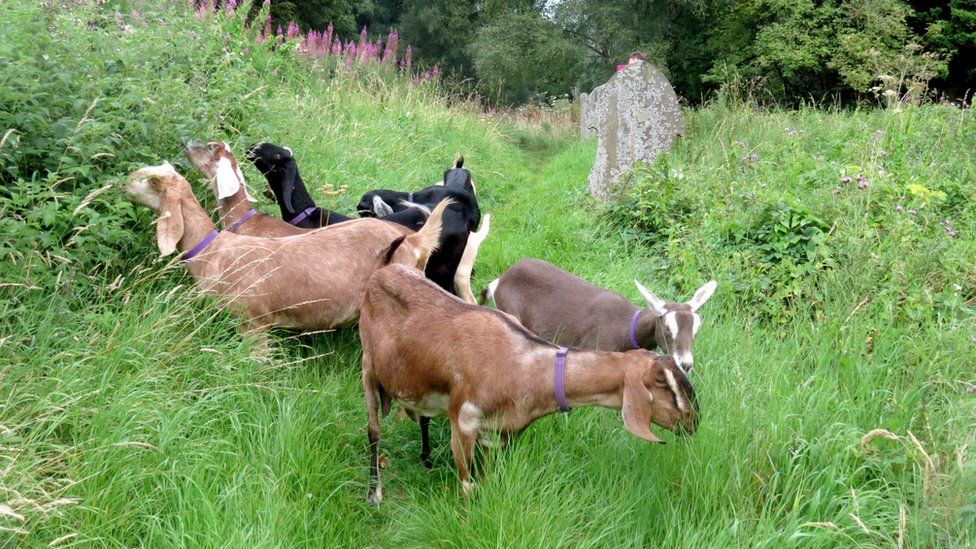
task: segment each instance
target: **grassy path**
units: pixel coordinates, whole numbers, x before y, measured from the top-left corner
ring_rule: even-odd
[[[0,150],[10,181],[0,206],[0,225],[9,232],[0,253],[0,490],[0,546],[78,545],[119,547],[474,546],[970,546],[976,539],[976,402],[973,378],[976,228],[972,112],[937,105],[895,110],[760,112],[717,104],[688,112],[688,135],[662,164],[647,174],[616,227],[584,194],[594,144],[528,134],[380,69],[334,70],[296,60],[287,49],[255,44],[238,17],[198,19],[177,4],[134,1],[146,24],[120,29],[113,11],[82,2],[53,9],[25,0],[0,1],[1,54],[16,61],[0,67],[16,94],[0,108],[15,131]],[[701,401],[702,420],[698,434],[652,447],[626,433],[617,413],[593,408],[541,419],[506,449],[483,455],[485,474],[473,499],[461,499],[443,418],[432,422],[433,471],[420,465],[418,427],[397,414],[383,422],[385,501],[378,510],[365,504],[367,450],[356,330],[309,336],[277,333],[270,358],[258,359],[226,314],[193,294],[191,278],[155,253],[150,215],[134,211],[111,185],[135,166],[180,158],[179,143],[186,136],[226,139],[238,151],[262,138],[293,147],[310,190],[321,202],[347,212],[369,187],[419,188],[433,180],[462,151],[494,222],[475,271],[477,290],[522,257],[541,257],[637,301],[634,277],[667,299],[683,299],[710,277],[720,281],[715,297],[703,308],[693,383]],[[789,221],[822,218],[830,265],[819,267],[791,248],[806,235]],[[864,173],[871,184],[843,186],[841,177]],[[198,196],[211,208],[211,192],[191,175]],[[877,428],[895,437],[862,438]],[[253,188],[259,176],[244,166]]]

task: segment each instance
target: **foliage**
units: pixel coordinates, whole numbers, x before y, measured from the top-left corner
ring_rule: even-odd
[[[480,27],[469,47],[474,66],[481,81],[479,86],[490,95],[493,90],[500,90],[495,103],[508,104],[523,104],[534,96],[554,97],[564,93],[573,86],[577,79],[576,75],[581,56],[563,36],[559,28],[533,11],[526,11],[502,15],[487,25]]]
[[[730,248],[741,252],[753,260],[754,270],[750,275],[750,286],[743,299],[774,312],[781,312],[784,300],[789,307],[793,300],[808,297],[804,295],[816,282],[819,273],[835,264],[828,245],[828,224],[814,215],[800,204],[792,204],[779,201],[763,205],[750,225],[731,224],[725,229]]]
[[[680,222],[691,210],[686,197],[681,193],[683,181],[669,173],[667,161],[663,160],[653,166],[641,165],[634,168],[627,176],[623,185],[627,189],[619,204],[611,207],[609,219],[615,231],[625,231],[638,238],[646,238],[650,244],[667,236],[669,228],[676,222]]]
[[[841,546],[965,546],[974,543],[976,379],[973,375],[976,297],[973,112],[942,103],[883,110],[760,111],[719,101],[687,112],[687,133],[666,158],[638,172],[626,220],[613,227],[583,190],[595,147],[564,132],[521,129],[470,104],[455,105],[381,66],[294,55],[295,42],[253,44],[257,34],[226,14],[198,19],[173,4],[116,0],[107,11],[94,0],[53,7],[26,0],[0,2],[2,96],[0,148],[0,221],[4,236],[0,284],[0,545],[215,546]],[[667,299],[685,299],[709,277],[720,281],[695,342],[694,384],[703,415],[697,434],[651,447],[625,433],[617,413],[593,408],[541,419],[504,448],[485,451],[472,498],[463,499],[451,457],[447,422],[437,417],[431,423],[434,469],[420,465],[417,425],[395,413],[383,421],[385,501],[379,509],[364,504],[367,447],[356,330],[311,335],[273,334],[271,351],[261,357],[216,304],[197,296],[182,268],[156,257],[150,215],[129,205],[116,186],[133,167],[167,160],[180,164],[183,137],[223,138],[237,151],[262,138],[292,147],[315,198],[340,211],[353,211],[360,192],[379,186],[413,190],[436,179],[459,151],[475,176],[483,211],[493,213],[493,230],[479,257],[475,285],[488,283],[521,257],[541,257],[638,302],[634,277]],[[771,209],[777,202],[824,233],[833,266],[796,281],[804,299],[763,298],[749,286],[763,274],[758,249],[805,233],[775,228],[785,209]],[[214,207],[208,187],[191,174],[197,195]],[[779,266],[804,258],[787,244]],[[261,177],[245,162],[242,169],[253,190]],[[322,188],[349,185],[350,193],[331,198]],[[741,227],[742,243],[727,238],[729,226]]]

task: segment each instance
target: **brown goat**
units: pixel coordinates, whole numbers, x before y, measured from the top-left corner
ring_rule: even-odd
[[[535,420],[558,410],[554,366],[558,347],[530,333],[511,316],[496,310],[470,305],[443,291],[413,267],[394,265],[376,270],[368,282],[359,325],[363,350],[362,375],[368,419],[368,433],[371,455],[368,501],[375,504],[383,498],[378,468],[379,414],[388,412],[392,398],[416,418],[447,414],[451,425],[451,447],[465,494],[469,487],[469,470],[475,446],[484,432],[493,431],[505,436],[517,434]],[[694,432],[698,415],[695,394],[685,375],[670,357],[661,357],[645,350],[619,352],[571,350],[566,358],[563,380],[565,403],[572,407],[597,406],[622,410],[624,425],[633,435],[651,442],[661,442],[648,428],[651,421],[667,429]],[[422,441],[426,452],[429,443]]]
[[[316,330],[328,329],[357,321],[367,279],[374,270],[389,263],[402,263],[422,269],[438,241],[442,214],[448,202],[439,204],[422,230],[405,238],[392,224],[370,219],[361,219],[285,238],[262,238],[215,231],[215,225],[196,199],[187,181],[167,163],[160,166],[142,168],[130,175],[125,191],[131,201],[147,206],[159,215],[156,225],[157,245],[164,256],[178,250],[185,253],[185,265],[201,288],[208,293],[222,296],[231,310],[246,320],[245,328],[251,330],[276,327]]]
[[[692,299],[684,303],[670,303],[660,299],[635,280],[636,287],[648,303],[648,309],[641,309],[617,293],[594,285],[562,269],[539,259],[524,258],[488,285],[483,295],[493,299],[497,308],[514,316],[532,332],[552,341],[581,348],[623,351],[638,348],[652,350],[657,348],[672,356],[686,373],[693,369],[692,343],[702,323],[697,311],[712,296],[717,284],[713,279],[697,290]]]
[[[226,230],[235,223],[243,220],[252,208],[251,203],[256,201],[248,194],[243,175],[227,143],[211,141],[206,144],[196,141],[190,141],[186,147],[186,156],[202,175],[212,181],[214,193],[218,201],[220,214],[220,225]],[[300,228],[278,218],[256,212],[232,231],[237,234],[266,237],[283,237],[308,233],[312,229]]]
[[[211,141],[205,145],[198,141],[191,141],[186,148],[186,155],[200,173],[213,182],[213,190],[219,202],[221,226],[227,230],[237,224],[232,232],[243,235],[277,237],[303,234],[315,229],[300,228],[275,217],[256,212],[247,217],[252,208],[250,202],[254,201],[247,192],[243,176],[227,142]],[[470,233],[454,276],[454,283],[459,295],[470,303],[476,303],[471,287],[471,276],[479,248],[488,235],[491,214],[486,214],[480,229]],[[403,235],[414,234],[413,230],[400,224],[382,220],[391,225]]]

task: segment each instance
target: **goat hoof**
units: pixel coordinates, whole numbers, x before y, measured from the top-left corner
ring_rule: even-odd
[[[367,493],[366,500],[367,504],[375,506],[379,506],[380,502],[382,499],[382,492],[381,488],[375,488],[377,489],[371,490]]]
[[[424,466],[428,469],[432,469],[433,465],[429,455],[427,454],[421,454],[419,457]]]

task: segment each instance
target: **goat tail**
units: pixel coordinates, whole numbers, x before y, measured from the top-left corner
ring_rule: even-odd
[[[478,303],[471,290],[471,276],[480,246],[487,237],[490,229],[490,214],[486,214],[478,231],[469,233],[467,241],[459,264],[455,272],[454,283],[460,297],[467,302],[473,304]]]
[[[479,304],[483,305],[490,299],[494,299],[494,295],[500,282],[500,278],[494,280],[487,285],[482,291],[479,296]]]
[[[454,167],[457,168],[462,168],[463,166],[464,160],[463,156],[459,153],[457,153],[457,154]]]
[[[412,235],[406,237],[406,242],[415,248],[419,253],[420,257],[428,258],[437,250],[442,232],[443,215],[446,208],[455,202],[450,199],[444,199],[434,208],[423,227],[418,231]],[[422,263],[427,264],[426,260]]]

